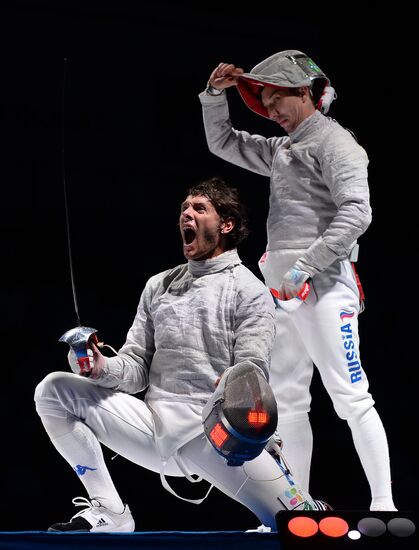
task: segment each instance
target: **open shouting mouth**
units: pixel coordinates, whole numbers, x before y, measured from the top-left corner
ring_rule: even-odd
[[[196,238],[196,232],[193,228],[189,227],[184,227],[183,230],[183,235],[184,243],[187,245],[191,245]]]

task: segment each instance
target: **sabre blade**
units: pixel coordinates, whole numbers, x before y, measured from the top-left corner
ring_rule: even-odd
[[[78,326],[81,327],[81,323],[76,292],[74,272],[72,252],[70,224],[67,187],[66,179],[65,146],[65,101],[66,97],[65,95],[67,76],[67,58],[64,58],[62,92],[62,110],[61,114],[62,118],[61,123],[61,143],[62,165],[62,174],[64,198],[65,215],[66,223],[67,243],[72,290],[74,307]]]

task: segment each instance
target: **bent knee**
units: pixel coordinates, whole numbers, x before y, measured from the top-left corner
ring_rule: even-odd
[[[38,401],[43,398],[48,397],[56,396],[57,392],[57,389],[64,386],[64,381],[67,385],[69,379],[75,376],[71,373],[63,372],[51,372],[36,386],[34,396],[35,401]]]
[[[340,402],[334,402],[334,407],[337,414],[342,420],[350,421],[362,418],[366,414],[374,407],[375,403],[370,394],[366,393],[363,397],[359,397],[356,399],[351,399]]]

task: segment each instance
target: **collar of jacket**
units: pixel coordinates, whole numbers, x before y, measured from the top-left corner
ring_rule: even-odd
[[[315,112],[304,120],[299,125],[294,131],[289,133],[289,137],[292,144],[300,141],[311,134],[316,132],[319,128],[320,122],[324,119],[324,115],[322,115],[319,111],[315,111]]]
[[[214,273],[221,271],[229,267],[232,267],[241,263],[236,248],[225,252],[213,258],[205,260],[188,260],[188,272],[197,277]]]

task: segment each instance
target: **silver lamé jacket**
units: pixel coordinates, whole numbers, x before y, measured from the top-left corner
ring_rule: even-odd
[[[142,294],[133,324],[117,357],[107,358],[102,376],[94,382],[102,386],[129,393],[136,393],[148,388],[145,398],[149,403],[155,400],[174,401],[204,405],[215,390],[215,383],[227,367],[249,362],[260,368],[268,378],[270,355],[274,337],[274,305],[271,295],[263,283],[247,268],[242,264],[236,250],[230,250],[212,259],[201,261],[191,261],[151,277],[148,281]]]
[[[198,96],[202,104],[206,136],[210,151],[225,160],[264,176],[270,177],[270,205],[267,224],[268,241],[266,250],[303,250],[300,256],[306,265],[310,266],[312,275],[323,271],[336,260],[346,258],[356,243],[357,238],[364,233],[371,221],[367,175],[368,158],[366,153],[349,132],[332,119],[325,116],[318,111],[305,120],[288,136],[266,138],[262,136],[234,129],[231,124],[226,95],[211,96],[203,92]]]

